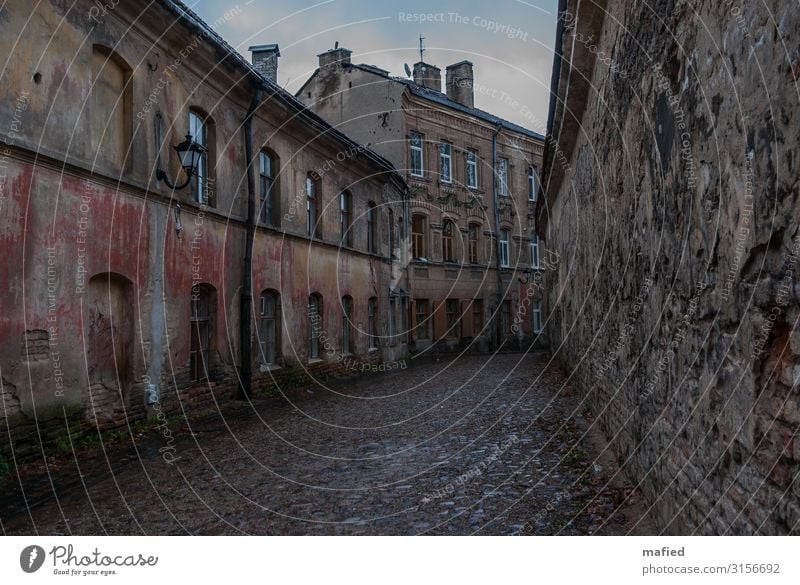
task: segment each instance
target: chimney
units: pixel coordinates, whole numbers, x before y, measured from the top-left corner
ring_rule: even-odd
[[[265,45],[252,46],[248,49],[252,54],[252,63],[256,70],[272,82],[277,83],[277,78],[278,58],[280,55],[278,44],[269,44]]]
[[[422,86],[436,91],[441,92],[441,71],[438,67],[420,61],[414,65],[413,74],[413,79],[415,83]]]
[[[451,65],[446,68],[446,94],[449,99],[469,108],[474,108],[473,73],[473,64],[467,60]]]
[[[345,64],[349,65],[351,62],[351,57],[352,51],[345,48],[340,48],[337,42],[334,48],[318,55],[319,63],[319,67],[322,68],[330,65]]]

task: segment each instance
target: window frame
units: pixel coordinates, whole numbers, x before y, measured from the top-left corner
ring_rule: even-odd
[[[368,344],[368,350],[376,350],[379,348],[378,341],[378,325],[377,321],[378,315],[378,301],[377,297],[370,297],[368,300],[368,317],[367,322]]]
[[[439,143],[439,171],[440,181],[447,184],[452,184],[454,177],[452,162],[452,144],[444,141]],[[447,174],[444,173],[445,169],[447,169]]]
[[[412,223],[411,227],[412,233],[412,255],[414,259],[419,259],[423,258],[427,259],[427,241],[428,219],[425,214],[417,213],[412,213]],[[421,219],[421,231],[415,231],[416,229],[415,222],[417,219]]]
[[[204,115],[199,111],[195,109],[189,109],[189,128],[188,133],[192,135],[193,141],[206,149],[200,156],[195,170],[190,181],[190,187],[193,199],[197,204],[208,206],[209,202],[208,184],[210,177],[210,173],[209,156],[210,152],[209,145],[209,122],[208,117]],[[199,134],[197,130],[202,130]]]
[[[531,311],[532,315],[532,330],[534,334],[538,334],[542,333],[543,329],[542,314],[542,304],[541,300],[534,300],[531,305],[532,307]]]
[[[534,166],[530,165],[528,168],[528,188],[529,186],[528,201],[531,203],[536,203],[538,195],[538,182],[537,177]]]
[[[467,187],[471,189],[479,189],[478,168],[478,153],[474,150],[468,150],[466,157],[466,171]],[[474,178],[474,183],[470,181]]]
[[[410,132],[409,143],[410,148],[409,153],[410,158],[409,167],[410,175],[414,177],[424,177],[425,170],[424,157],[424,137],[421,133],[415,132]],[[415,164],[415,153],[416,151],[419,163],[418,168]],[[419,144],[415,145],[415,139],[418,139]]]
[[[445,300],[445,317],[447,330],[446,333],[446,337],[451,338],[461,338],[461,327],[460,300],[449,298]]]
[[[275,168],[277,165],[277,158],[273,153],[266,149],[262,149],[259,153],[259,195],[260,199],[259,220],[262,224],[277,228],[278,223],[276,220],[279,215],[275,199],[277,186]],[[264,161],[269,161],[269,171],[267,175],[264,170],[265,166]]]
[[[496,171],[498,187],[498,194],[502,197],[510,197],[511,193],[509,179],[509,159],[505,157],[499,157],[497,163],[497,167]]]
[[[476,265],[480,264],[479,242],[480,238],[480,232],[481,226],[476,223],[468,223],[468,248],[469,264]]]
[[[339,195],[340,221],[340,244],[349,247],[353,247],[353,195],[347,190],[342,190]]]
[[[457,228],[455,222],[449,219],[444,219],[442,226],[442,258],[444,262],[451,263],[457,262],[455,251],[455,238],[454,234]],[[449,227],[449,235],[447,232]]]
[[[531,234],[530,243],[530,262],[531,268],[536,269],[540,269],[540,243],[538,234]]]
[[[260,298],[259,333],[259,362],[261,366],[269,367],[278,365],[280,357],[280,294],[270,289],[262,291]],[[269,315],[266,310],[267,300],[272,300],[272,314]],[[267,334],[270,320],[272,323],[272,340]],[[264,347],[272,344],[272,349],[271,356],[269,350]],[[272,357],[272,360],[267,358]]]
[[[320,223],[319,219],[320,201],[320,180],[314,177],[313,173],[307,173],[305,186],[306,192],[307,229],[307,235],[312,238],[320,238]]]
[[[309,295],[308,302],[309,337],[308,348],[308,361],[320,359],[320,334],[324,326],[324,309],[323,298],[321,294],[315,292]],[[316,311],[312,313],[312,305]]]
[[[414,337],[418,340],[432,340],[431,313],[431,307],[429,299],[414,299],[414,314],[415,318]]]
[[[498,242],[500,258],[500,268],[510,268],[510,231],[505,228],[501,228],[498,238]]]
[[[367,228],[367,251],[372,254],[376,254],[379,253],[378,224],[378,217],[377,206],[374,201],[368,201],[366,214]]]
[[[341,355],[353,354],[352,320],[353,314],[353,298],[349,295],[344,295],[341,300],[342,321],[341,336]]]

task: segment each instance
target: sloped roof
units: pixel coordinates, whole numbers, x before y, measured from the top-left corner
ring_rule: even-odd
[[[334,127],[310,109],[302,102],[293,95],[275,83],[266,78],[257,70],[240,54],[209,26],[193,11],[180,0],[160,0],[162,5],[184,21],[184,24],[196,29],[205,37],[222,49],[230,58],[231,64],[242,69],[248,77],[267,91],[270,98],[278,99],[290,109],[297,113],[297,117],[314,127],[319,133],[329,136],[345,145],[350,149],[355,149],[374,164],[386,171],[402,186],[406,185],[404,178],[389,161],[377,153],[355,141]]]
[[[544,136],[540,134],[487,112],[478,108],[470,108],[448,98],[446,94],[422,86],[409,79],[390,75],[387,71],[371,65],[361,64],[351,64],[350,66],[385,78],[389,80],[405,85],[413,95],[436,103],[443,106],[472,116],[495,126],[500,125],[504,128],[540,140],[544,140]]]

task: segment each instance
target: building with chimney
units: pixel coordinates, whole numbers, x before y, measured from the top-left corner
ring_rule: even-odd
[[[532,225],[538,193],[543,136],[474,107],[473,63],[465,60],[446,67],[444,88],[440,68],[422,61],[413,65],[413,79],[392,76],[389,72],[371,65],[352,63],[350,49],[337,47],[319,55],[319,66],[295,95],[335,127],[384,156],[396,166],[409,184],[409,211],[402,221],[411,258],[408,275],[412,294],[409,309],[413,350],[470,348],[515,347],[524,342],[543,341],[542,331],[546,313],[544,289],[547,258]]]
[[[323,378],[340,371],[376,371],[390,367],[405,356],[404,318],[398,292],[407,290],[402,252],[394,254],[398,218],[405,215],[406,182],[384,158],[341,133],[276,84],[278,46],[254,46],[252,66],[182,3],[168,0],[125,2],[102,14],[94,2],[25,4],[15,0],[0,9],[4,30],[0,46],[7,59],[0,88],[0,247],[3,251],[0,335],[0,395],[4,410],[0,454],[18,459],[44,454],[44,443],[57,441],[80,428],[108,428],[164,412],[177,411],[304,377]],[[176,149],[188,134],[202,152],[189,177]]]

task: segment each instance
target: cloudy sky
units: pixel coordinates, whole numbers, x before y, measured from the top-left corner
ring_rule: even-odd
[[[316,68],[318,54],[334,46],[335,42],[353,51],[352,62],[373,64],[389,71],[394,75],[404,75],[404,63],[411,65],[419,60],[419,35],[425,36],[425,61],[441,67],[443,78],[446,65],[466,59],[474,63],[476,106],[540,133],[545,130],[555,31],[556,0],[410,0],[404,1],[330,0],[224,0],[184,0],[249,60],[248,46],[278,42],[281,51],[278,78],[280,84],[294,94]]]

